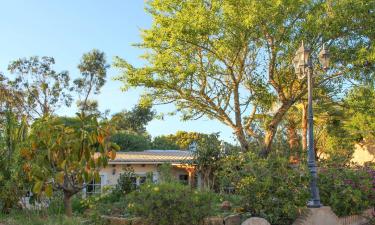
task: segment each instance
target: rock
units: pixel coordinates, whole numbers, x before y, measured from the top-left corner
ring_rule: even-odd
[[[223,203],[222,201],[221,208],[223,210],[231,210],[232,206],[231,208],[231,203],[228,201],[224,201]]]
[[[222,217],[207,217],[209,218],[205,218],[204,221],[204,225],[223,225],[224,223],[224,218]]]
[[[224,218],[224,224],[227,225],[241,225],[241,219],[240,215],[230,215]]]
[[[270,225],[270,223],[266,220],[262,218],[258,217],[252,217],[244,221],[241,225]]]

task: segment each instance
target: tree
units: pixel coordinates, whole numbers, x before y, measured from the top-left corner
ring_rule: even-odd
[[[184,119],[195,119],[205,116],[216,119],[232,128],[244,151],[249,151],[248,137],[263,139],[263,148],[262,155],[266,155],[270,152],[272,143],[278,127],[288,110],[306,94],[307,90],[306,82],[297,79],[291,64],[296,50],[303,39],[308,40],[314,56],[325,42],[332,48],[333,67],[326,77],[316,77],[316,86],[329,84],[334,78],[337,84],[343,74],[357,77],[372,74],[374,48],[371,39],[373,32],[367,27],[374,19],[371,15],[375,3],[349,0],[303,1],[273,1],[245,0],[239,1],[156,0],[150,1],[147,9],[154,19],[153,26],[149,29],[143,31],[143,42],[137,46],[148,50],[144,57],[147,62],[145,66],[137,68],[120,58],[116,59],[115,66],[123,70],[118,79],[124,82],[125,88],[145,86],[154,100],[159,103],[175,103],[178,112],[182,113]],[[267,116],[262,132],[255,132],[256,119],[259,114]],[[315,67],[315,73],[321,72],[321,68]],[[353,56],[361,55],[360,60]]]
[[[20,121],[8,103],[5,113],[4,111],[0,115],[0,155],[2,156],[0,159],[0,186],[1,190],[0,195],[0,211],[8,213],[10,209],[17,205],[22,197],[26,194],[29,184],[22,170],[22,165],[23,161],[20,155],[20,150],[25,142],[28,126],[24,116]]]
[[[146,132],[146,126],[150,121],[154,119],[155,115],[155,111],[153,110],[152,109],[152,105],[143,105],[139,103],[139,104],[135,105],[130,111],[124,110],[121,112],[117,113],[112,116],[111,121],[115,127],[116,130],[121,131],[129,131],[134,132],[138,134],[145,134]]]
[[[124,110],[120,112],[113,115],[109,122],[110,122],[113,127],[115,131],[111,137],[111,141],[115,142],[120,146],[121,150],[128,151],[135,151],[146,150],[151,148],[151,139],[149,135],[146,130],[146,126],[155,116],[155,112],[152,108],[151,104],[146,104],[141,101],[130,110],[131,111]]]
[[[171,138],[171,135],[162,135],[154,138],[152,142],[152,149],[165,150],[180,150],[180,146],[178,144],[177,145],[175,140]]]
[[[14,92],[23,93],[17,97],[22,99],[21,105],[27,115],[34,116],[41,117],[53,114],[56,109],[64,105],[69,106],[72,100],[70,84],[69,83],[70,79],[68,71],[57,72],[52,68],[56,61],[51,57],[40,57],[42,58],[36,56],[28,58],[21,58],[10,63],[8,69],[11,73],[16,75],[15,80],[8,80],[7,84],[12,88]]]
[[[53,190],[59,190],[63,192],[64,200],[65,212],[67,216],[72,217],[72,212],[71,197],[83,189],[90,181],[99,179],[99,169],[106,166],[109,158],[114,158],[118,146],[109,142],[108,140],[110,129],[104,125],[100,125],[94,116],[86,116],[82,113],[77,115],[77,119],[78,126],[64,124],[64,121],[57,117],[45,117],[34,122],[29,139],[29,143],[21,152],[26,161],[23,167],[30,179],[34,181],[33,192],[39,195],[44,194],[49,197],[52,195]]]
[[[111,135],[110,140],[115,143],[120,147],[121,151],[140,151],[147,150],[151,148],[151,141],[149,136],[148,135],[133,133],[135,132],[122,131],[118,132],[118,131]]]
[[[2,190],[0,194],[0,210],[3,212],[9,212],[9,210],[17,205],[28,189],[30,184],[27,180],[22,170],[23,161],[20,155],[20,151],[26,139],[28,131],[28,121],[24,110],[23,93],[13,89],[8,85],[8,81],[0,72],[0,155],[2,156],[0,159],[0,189]]]
[[[352,89],[348,94],[344,100],[344,108],[349,118],[344,123],[344,127],[351,135],[355,136],[358,141],[369,140],[375,140],[375,87],[368,85],[364,86],[359,86]]]
[[[204,138],[210,137],[209,136],[209,135],[201,133],[196,132],[178,131],[177,130],[176,134],[164,135],[159,136],[154,138],[153,143],[153,148],[156,149],[170,149],[168,150],[175,149],[186,150],[192,142],[198,142]]]
[[[202,180],[203,188],[209,190],[214,187],[215,179],[214,175],[216,171],[220,166],[219,161],[222,156],[221,146],[220,145],[221,143],[218,138],[218,134],[213,133],[213,134],[208,135],[199,140],[197,151],[193,154],[195,154],[195,159],[193,163],[197,165],[197,169],[202,176]]]
[[[100,113],[97,109],[97,102],[88,98],[93,94],[98,94],[101,88],[105,83],[106,71],[107,67],[104,53],[97,50],[94,50],[83,55],[81,62],[78,67],[83,77],[74,80],[74,88],[77,92],[80,99],[77,103],[81,110],[77,114],[77,118],[62,118],[54,116],[50,113],[50,105],[54,104],[60,99],[66,96],[63,91],[52,93],[47,88],[46,82],[42,82],[41,88],[43,95],[52,94],[58,100],[51,101],[49,105],[43,104],[43,113],[40,118],[35,120],[32,126],[31,132],[21,153],[25,160],[23,168],[28,175],[29,179],[34,182],[33,190],[38,196],[45,195],[49,197],[52,195],[53,190],[63,191],[64,199],[65,212],[67,216],[72,216],[71,197],[83,189],[86,183],[99,179],[99,169],[106,166],[109,157],[115,157],[115,151],[119,147],[109,141],[110,133],[110,127],[105,121],[98,123],[98,117]],[[26,70],[41,76],[42,81],[47,77],[56,74],[48,68],[52,62],[48,57],[46,61],[35,65],[34,61],[21,64],[13,63],[22,72],[24,68],[23,64],[27,65]],[[23,83],[25,88],[29,87],[28,80]],[[31,93],[35,95],[37,88],[31,89]],[[47,96],[43,99],[50,99]]]
[[[98,106],[97,102],[93,100],[89,100],[90,94],[99,94],[101,89],[104,85],[106,81],[106,73],[109,66],[106,62],[105,53],[96,49],[84,54],[78,67],[82,75],[82,77],[74,80],[75,90],[78,92],[80,99],[77,103],[81,111],[81,112],[92,113],[98,113],[97,106]]]

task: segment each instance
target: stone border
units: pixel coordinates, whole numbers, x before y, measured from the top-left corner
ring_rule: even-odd
[[[375,213],[374,208],[370,208],[370,209],[365,210],[362,215],[356,215],[341,217],[339,219],[342,225],[364,225],[370,222],[368,218],[373,218],[375,217]]]

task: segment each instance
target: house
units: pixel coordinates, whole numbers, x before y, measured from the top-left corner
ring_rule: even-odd
[[[354,152],[353,153],[353,157],[351,161],[360,165],[363,165],[367,163],[375,163],[375,141],[369,140],[363,140],[362,142],[355,144]]]
[[[191,163],[194,157],[193,151],[171,150],[144,150],[146,151],[128,152],[117,152],[114,160],[110,160],[107,167],[100,170],[100,182],[94,182],[88,183],[84,192],[88,194],[101,193],[104,186],[114,186],[116,185],[120,175],[124,170],[126,168],[132,168],[136,176],[134,179],[134,185],[138,186],[146,181],[146,176],[151,173],[153,182],[159,182],[159,169],[160,165],[167,163],[173,167],[171,172],[174,177],[183,183],[193,186],[200,186],[200,181],[199,174],[195,173],[195,167]]]

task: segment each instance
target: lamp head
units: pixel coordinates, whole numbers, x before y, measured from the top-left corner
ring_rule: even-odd
[[[326,70],[329,68],[330,56],[329,50],[326,47],[324,43],[323,46],[319,54],[319,60],[322,65],[323,69]]]
[[[306,49],[302,40],[302,43],[300,47],[298,49],[293,60],[293,64],[295,72],[299,79],[304,79],[305,77],[305,72],[304,74],[305,66],[306,68],[309,64],[310,56],[310,50]]]

